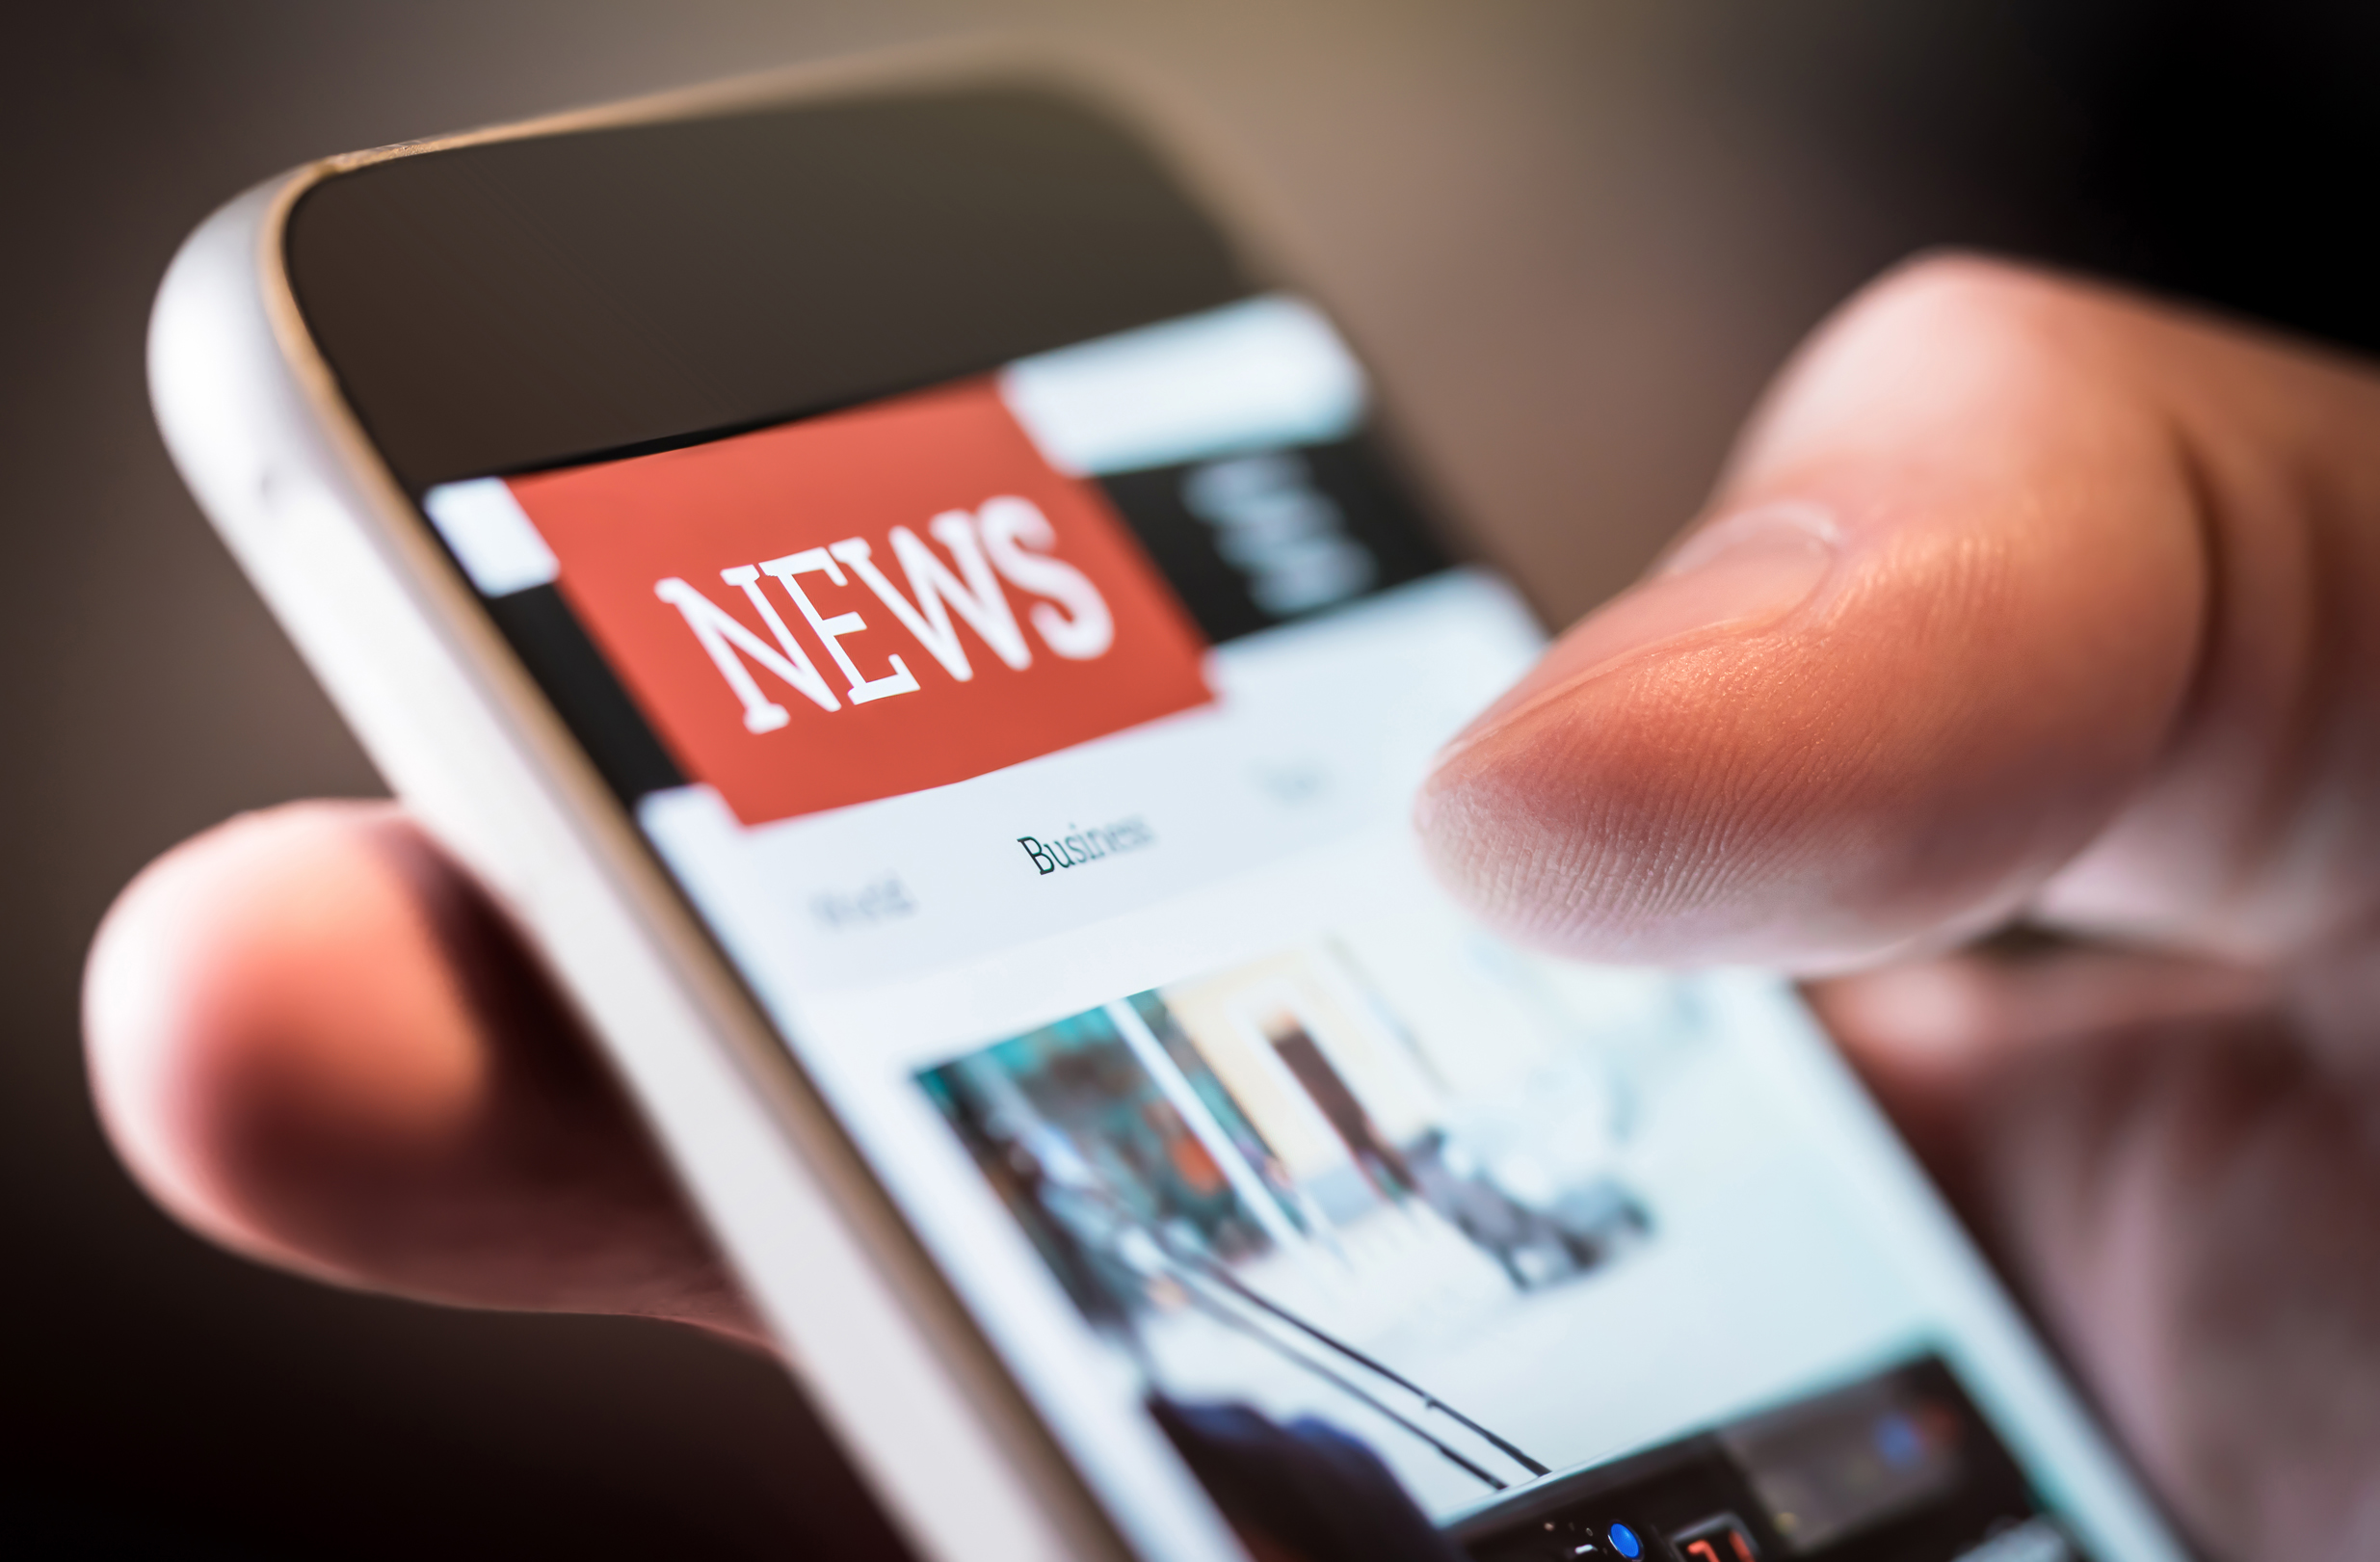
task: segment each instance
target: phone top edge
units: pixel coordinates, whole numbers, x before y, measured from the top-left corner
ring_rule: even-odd
[[[859,50],[847,55],[765,67],[722,78],[450,132],[442,132],[326,156],[300,167],[332,176],[388,161],[493,143],[678,120],[732,117],[796,102],[829,102],[849,94],[910,93],[996,80],[1075,95],[1112,118],[1130,118],[1098,79],[1113,66],[1072,40],[1017,31]]]

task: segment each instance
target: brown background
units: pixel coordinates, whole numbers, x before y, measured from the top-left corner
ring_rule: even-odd
[[[1381,367],[1429,474],[1555,620],[1567,620],[1622,584],[1693,510],[1734,424],[1792,341],[1863,277],[1926,243],[1978,241],[2123,271],[2368,347],[2380,341],[2380,257],[2367,234],[2380,63],[2369,8],[2284,0],[2263,5],[1514,0],[1012,0],[655,1],[22,5],[0,25],[0,958],[8,1001],[0,1052],[0,1547],[16,1554],[810,1554],[860,1521],[794,1396],[767,1365],[657,1326],[460,1314],[322,1290],[213,1253],[155,1214],[108,1157],[82,1089],[74,1016],[81,949],[114,889],[165,844],[237,810],[308,793],[371,793],[376,781],[178,487],[147,421],[140,362],[148,294],[178,239],[219,200],[304,157],[889,42],[1018,25],[1103,53],[1157,123],[1198,144],[1236,192],[1236,214],[1335,306]]]

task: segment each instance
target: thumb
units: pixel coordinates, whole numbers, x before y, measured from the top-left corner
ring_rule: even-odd
[[[2347,367],[2096,289],[1980,261],[1946,259],[1907,267],[1854,301],[1790,365],[1743,442],[1706,522],[1645,582],[1577,626],[1442,755],[1417,806],[1424,845],[1442,877],[1490,919],[1521,940],[1589,958],[1843,966],[1980,930],[2023,909],[2073,927],[2255,952],[2322,936],[2370,913],[2380,839],[2373,815],[2375,654],[2355,604],[2380,592],[2380,383]]]

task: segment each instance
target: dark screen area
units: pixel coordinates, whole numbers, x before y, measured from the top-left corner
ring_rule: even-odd
[[[1367,435],[1321,445],[1253,453],[1102,476],[1098,481],[1210,643],[1220,645],[1435,572],[1452,562],[1439,535],[1388,457]]]
[[[556,588],[548,584],[485,601],[491,618],[615,794],[629,802],[648,792],[683,784],[682,772]]]
[[[290,213],[285,253],[298,304],[353,407],[400,479],[416,493],[440,481],[516,470],[788,418],[991,368],[1018,356],[1218,304],[1250,291],[1227,244],[1140,145],[1082,106],[1044,91],[1004,88],[873,99],[460,147],[374,165],[318,185]]]

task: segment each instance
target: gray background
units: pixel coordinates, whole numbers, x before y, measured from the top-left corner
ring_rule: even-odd
[[[235,811],[310,793],[371,794],[378,782],[180,490],[147,420],[140,362],[148,295],[178,239],[224,198],[300,159],[794,61],[960,32],[1024,29],[1100,56],[1154,123],[1224,173],[1235,217],[1335,308],[1381,370],[1428,476],[1557,623],[1620,587],[1694,510],[1735,423],[1795,338],[1865,276],[1923,244],[1972,240],[2118,270],[2370,346],[2375,255],[2355,216],[2372,183],[2372,25],[2342,5],[1653,4],[1651,0],[1203,0],[1198,4],[819,0],[811,3],[439,3],[16,6],[0,28],[0,1549],[192,1554],[813,1554],[870,1532],[815,1428],[771,1366],[677,1331],[601,1320],[474,1316],[323,1290],[218,1254],[174,1229],[135,1192],[102,1145],[80,1079],[74,988],[88,934],[116,888],[157,850]]]

